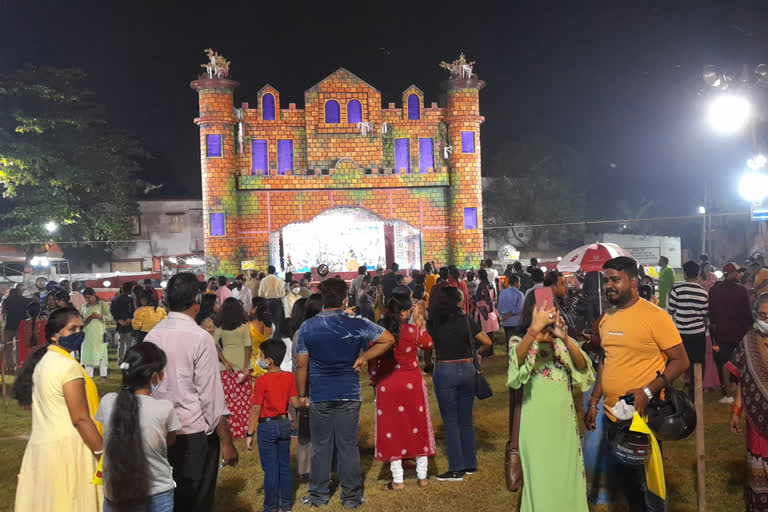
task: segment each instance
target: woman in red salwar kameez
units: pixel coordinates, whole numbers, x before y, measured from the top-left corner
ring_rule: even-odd
[[[32,301],[27,308],[27,312],[28,318],[22,321],[19,326],[18,353],[18,366],[21,367],[26,359],[36,350],[45,346],[45,328],[46,320],[39,318],[40,308],[40,304],[36,301]]]
[[[402,460],[415,458],[419,487],[427,486],[427,457],[435,454],[435,443],[429,408],[427,387],[422,377],[417,358],[418,347],[429,353],[424,360],[431,360],[432,340],[425,328],[408,323],[412,306],[410,296],[394,293],[387,306],[387,313],[379,323],[384,326],[395,336],[396,342],[391,352],[379,358],[375,366],[376,406],[376,440],[375,459],[389,462],[393,480],[386,488],[391,489],[404,489]]]

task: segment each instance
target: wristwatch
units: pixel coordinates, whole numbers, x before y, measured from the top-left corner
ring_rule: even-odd
[[[648,387],[644,387],[643,390],[647,396],[649,400],[653,398],[653,394],[652,393]]]

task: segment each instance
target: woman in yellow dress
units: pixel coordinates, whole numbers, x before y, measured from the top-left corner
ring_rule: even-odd
[[[260,297],[257,297],[252,300],[253,304],[249,312],[250,334],[252,344],[251,359],[252,374],[255,379],[267,372],[257,364],[260,357],[260,344],[270,338],[273,332],[272,325],[272,318],[266,300]]]
[[[94,422],[93,417],[98,407],[98,394],[96,386],[69,352],[79,350],[84,338],[82,318],[77,310],[70,306],[53,311],[48,318],[45,329],[46,348],[36,351],[28,358],[14,387],[14,398],[23,406],[32,404],[32,430],[22,461],[16,493],[15,508],[16,512],[101,512],[103,503],[102,487],[92,484],[99,458],[103,451],[103,442],[100,425]]]

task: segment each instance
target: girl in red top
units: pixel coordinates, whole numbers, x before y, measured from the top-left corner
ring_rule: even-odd
[[[431,361],[432,340],[425,328],[408,323],[412,306],[410,297],[394,292],[387,306],[388,311],[379,323],[394,335],[396,342],[391,352],[379,358],[376,365],[376,440],[375,459],[389,462],[393,480],[386,489],[404,489],[402,459],[416,458],[418,485],[423,488],[427,486],[427,457],[435,454],[435,440],[430,414],[427,387],[422,378],[417,359],[417,348],[425,350],[424,361]]]

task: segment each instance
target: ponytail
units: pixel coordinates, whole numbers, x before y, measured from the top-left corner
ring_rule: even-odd
[[[128,349],[120,366],[128,365],[123,371],[123,383],[115,401],[109,423],[109,434],[105,448],[106,463],[104,469],[110,502],[119,510],[136,508],[148,499],[150,488],[150,475],[147,459],[144,455],[143,438],[140,425],[140,405],[134,391],[150,386],[152,374],[162,372],[167,360],[165,353],[151,342],[144,342]]]
[[[388,303],[385,314],[379,322],[379,324],[388,330],[392,334],[395,339],[395,344],[399,343],[400,325],[402,322],[401,313],[409,309],[412,305],[411,299],[408,295],[399,293],[393,293]]]
[[[22,406],[30,406],[32,403],[33,385],[33,375],[37,365],[47,352],[47,345],[55,342],[51,338],[66,327],[72,317],[80,315],[78,311],[71,307],[66,307],[53,310],[49,316],[45,327],[46,347],[41,347],[30,355],[26,360],[24,364],[20,375],[14,384],[13,391],[13,398]],[[35,323],[33,323],[33,331],[35,327]]]

